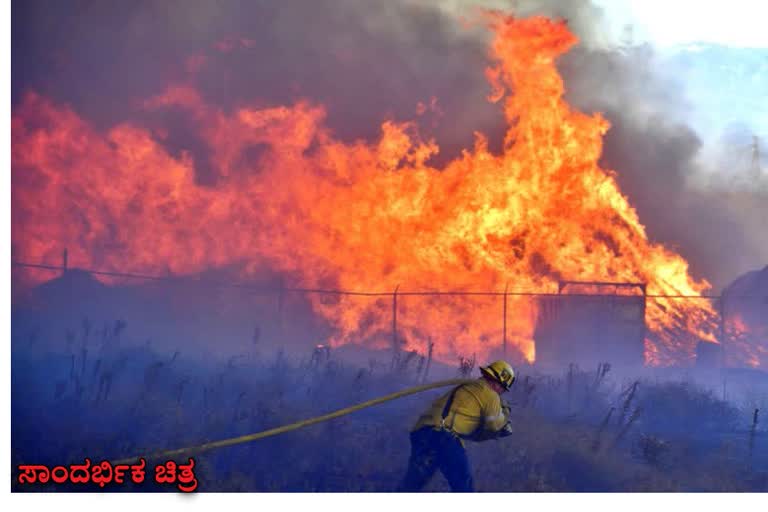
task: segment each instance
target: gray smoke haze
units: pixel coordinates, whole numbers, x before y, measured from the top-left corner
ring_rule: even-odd
[[[628,195],[653,239],[678,250],[687,258],[695,275],[707,278],[719,290],[742,273],[762,267],[768,260],[768,231],[764,227],[768,217],[768,175],[746,176],[735,160],[726,155],[719,160],[710,157],[718,148],[706,148],[695,131],[697,127],[686,124],[690,106],[686,97],[685,85],[663,71],[653,50],[649,46],[589,47],[582,46],[563,58],[560,67],[566,80],[568,101],[583,110],[603,112],[613,125],[605,138],[602,165],[615,171],[623,192]]]
[[[360,2],[355,0],[219,1],[152,0],[114,4],[83,1],[73,3],[33,1],[13,5],[13,98],[17,102],[22,91],[31,87],[59,101],[73,104],[79,113],[102,127],[138,115],[135,102],[162,92],[170,82],[193,82],[207,100],[225,109],[241,103],[285,104],[303,97],[327,107],[329,126],[344,140],[378,136],[380,123],[389,118],[412,119],[418,103],[437,97],[443,118],[463,120],[435,125],[433,134],[454,152],[473,143],[473,129],[494,134],[502,129],[502,117],[497,108],[484,101],[489,89],[483,74],[486,63],[484,42],[458,29],[454,21],[432,7],[393,2]],[[207,64],[192,77],[183,67],[190,55],[208,55]],[[230,51],[216,50],[215,44],[238,38],[250,39],[247,47],[238,44]]]
[[[489,135],[492,150],[500,145],[504,129],[501,111],[485,99],[490,89],[484,78],[487,33],[457,21],[458,16],[472,17],[476,7],[514,8],[520,15],[541,14],[566,18],[583,43],[560,61],[570,102],[582,111],[602,111],[613,125],[605,140],[603,166],[615,170],[622,188],[636,207],[652,239],[677,249],[691,262],[694,275],[708,278],[719,289],[744,271],[763,267],[768,261],[768,232],[765,228],[768,191],[765,179],[739,184],[711,178],[711,171],[729,162],[701,162],[702,143],[686,121],[685,86],[659,72],[652,48],[622,45],[609,37],[602,12],[588,1],[522,0],[514,2],[424,1],[360,2],[355,0],[217,1],[153,0],[111,3],[96,1],[55,2],[34,0],[12,4],[12,99],[15,104],[26,90],[34,90],[70,106],[101,129],[129,119],[163,126],[170,134],[165,143],[172,152],[188,151],[194,157],[199,183],[210,184],[217,178],[204,147],[182,112],[148,114],[136,106],[139,101],[162,92],[169,83],[192,83],[208,101],[226,110],[242,103],[285,104],[303,97],[327,107],[329,127],[343,140],[375,137],[384,119],[414,119],[417,103],[437,98],[437,109],[418,118],[422,134],[436,139],[441,147],[438,164],[472,144],[474,130]]]
[[[580,37],[580,44],[561,59],[559,66],[566,83],[566,97],[571,104],[586,112],[603,112],[613,125],[605,139],[602,165],[615,171],[622,189],[636,208],[652,239],[680,251],[688,260],[695,275],[706,278],[719,290],[742,273],[762,267],[768,259],[768,174],[733,180],[744,169],[733,169],[740,164],[726,154],[717,160],[710,157],[721,148],[712,148],[706,153],[694,127],[685,123],[691,107],[686,96],[685,85],[664,71],[654,50],[647,45],[633,46],[630,41],[615,41],[610,34],[603,11],[588,0],[486,0],[480,3],[483,7],[503,9],[509,7],[521,16],[539,14],[566,19],[570,28]],[[478,2],[455,0],[444,4],[445,11],[457,14],[478,6]],[[752,135],[747,131],[729,144],[746,144]],[[626,27],[627,39],[631,33],[631,27]]]

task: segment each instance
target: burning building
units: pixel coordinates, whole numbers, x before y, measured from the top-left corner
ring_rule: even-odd
[[[12,113],[12,241],[17,259],[54,265],[66,246],[72,266],[122,272],[184,276],[225,268],[248,280],[266,271],[283,274],[286,286],[377,292],[398,289],[404,297],[410,291],[497,291],[508,281],[512,290],[550,293],[562,280],[644,283],[648,295],[699,296],[710,287],[707,281],[693,278],[683,255],[650,240],[636,210],[620,189],[614,172],[597,165],[609,123],[600,113],[589,115],[575,110],[564,99],[565,86],[555,64],[558,57],[578,42],[565,23],[540,17],[517,19],[489,13],[487,21],[493,33],[486,76],[491,86],[490,101],[499,106],[508,125],[500,150],[492,151],[486,136],[477,132],[475,144],[443,165],[434,164],[438,142],[421,137],[418,122],[387,120],[375,140],[342,141],[327,127],[325,107],[303,98],[291,104],[265,106],[257,100],[225,109],[206,98],[196,83],[199,66],[136,105],[142,115],[102,130],[72,108],[34,91],[27,91]],[[617,349],[615,362],[640,360],[653,365],[688,364],[695,358],[696,340],[716,342],[717,314],[709,303],[658,298],[645,310],[636,296],[589,300],[564,294],[553,304],[511,296],[505,329],[522,359],[579,359],[578,342],[600,351]],[[468,294],[396,301],[397,329],[406,349],[422,350],[429,334],[437,360],[455,361],[457,353],[485,358],[506,340],[497,310],[484,298]],[[391,341],[392,304],[386,296],[357,297],[308,295],[314,314],[326,320],[335,334],[326,341],[331,347],[353,342],[384,347]],[[173,151],[168,144],[170,127],[144,122],[148,116],[183,111],[206,156],[207,171],[216,175],[203,184],[196,176],[202,161],[189,151]],[[587,324],[592,315],[611,326],[603,336]],[[211,49],[199,65],[218,57]],[[40,282],[40,274],[28,274],[28,283]],[[553,307],[560,321],[546,320]]]

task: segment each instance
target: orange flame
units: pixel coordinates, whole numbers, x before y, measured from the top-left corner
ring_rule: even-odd
[[[760,367],[764,361],[768,360],[768,327],[751,324],[739,313],[732,313],[728,315],[725,329],[727,343],[725,344],[726,358],[728,364],[734,366],[748,366],[754,368]]]
[[[366,290],[461,290],[517,290],[553,292],[559,279],[647,282],[649,294],[701,294],[710,284],[691,278],[685,258],[649,240],[634,208],[620,191],[613,173],[596,165],[609,124],[602,116],[578,113],[563,100],[564,85],[554,61],[578,41],[565,24],[540,17],[519,20],[495,14],[489,17],[494,33],[487,76],[493,87],[492,101],[502,101],[508,127],[501,154],[490,153],[485,137],[477,132],[475,146],[440,169],[428,164],[439,149],[435,141],[423,141],[414,122],[384,122],[378,141],[342,143],[323,125],[324,109],[308,101],[265,109],[246,105],[227,113],[205,102],[192,86],[177,84],[142,104],[147,110],[182,109],[190,113],[218,174],[216,185],[204,186],[195,182],[195,163],[190,154],[172,155],[161,144],[164,135],[126,121],[101,134],[71,110],[30,92],[12,116],[13,236],[17,258],[56,263],[62,247],[68,247],[72,264],[124,271],[191,273],[238,263],[247,277],[266,266],[284,273],[300,286]],[[475,296],[403,297],[398,298],[398,326],[405,348],[421,348],[427,334],[436,340],[434,357],[453,360],[457,353],[484,357],[501,344],[500,298]],[[649,364],[681,363],[693,357],[696,339],[714,340],[714,312],[708,303],[659,298],[647,311],[646,359]],[[312,307],[337,329],[331,345],[360,341],[380,346],[391,342],[391,298],[338,298],[311,295]],[[535,301],[510,296],[507,332],[511,342],[529,362],[534,359]]]

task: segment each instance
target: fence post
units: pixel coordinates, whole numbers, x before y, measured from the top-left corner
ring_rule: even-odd
[[[758,421],[759,407],[754,409],[753,419],[750,431],[749,438],[749,451],[750,465],[752,462],[753,457],[754,441]]]
[[[721,351],[724,356],[726,337],[726,316],[725,299],[725,295],[721,293],[719,300],[720,326],[720,335]]]
[[[62,254],[62,266],[63,272],[62,270],[62,275],[66,274],[66,273],[68,269],[68,249],[64,247]]]
[[[393,354],[393,362],[399,353],[399,345],[397,329],[397,298],[398,294],[399,284],[398,284],[395,289],[393,293],[392,320],[392,332]]]
[[[509,283],[507,281],[505,288],[503,298],[503,355],[506,360],[507,354],[507,307],[508,287]]]
[[[284,310],[285,292],[285,288],[282,283],[279,290],[277,299],[278,317],[278,326],[280,338],[280,344],[285,347],[285,333]]]

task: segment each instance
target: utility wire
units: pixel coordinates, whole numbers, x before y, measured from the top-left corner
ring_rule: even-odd
[[[333,295],[364,296],[393,296],[393,291],[379,292],[367,292],[330,289],[286,287],[275,288],[246,283],[229,282],[185,277],[163,276],[141,274],[80,268],[76,270],[94,275],[156,281],[193,283],[217,287],[227,287],[245,289],[267,294],[276,293],[313,293]],[[397,296],[505,296],[562,297],[642,297],[654,299],[701,299],[708,300],[721,299],[720,295],[657,294],[630,295],[610,294],[574,293],[539,292],[530,291],[398,291]],[[74,269],[68,267],[13,261],[11,266],[62,272]],[[752,295],[738,295],[730,298],[763,298],[768,300],[768,296]],[[594,285],[602,283],[584,283],[572,282],[573,285]]]

